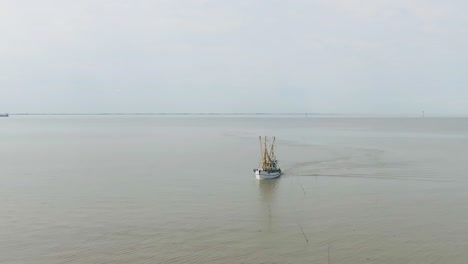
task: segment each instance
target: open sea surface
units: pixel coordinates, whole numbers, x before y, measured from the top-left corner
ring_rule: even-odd
[[[12,264],[105,263],[119,264],[162,263],[348,263],[468,263],[468,118],[356,118],[234,117],[93,116],[13,116],[0,119],[0,263]],[[276,153],[284,174],[280,179],[260,181],[255,179],[252,169],[258,166],[260,156],[259,135],[277,136]]]

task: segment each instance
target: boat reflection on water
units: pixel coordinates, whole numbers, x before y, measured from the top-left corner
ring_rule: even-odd
[[[268,222],[267,230],[271,231],[272,220],[273,214],[274,216],[273,210],[275,206],[275,196],[276,190],[279,185],[280,177],[275,179],[265,180],[257,180],[257,184],[259,188],[259,192],[260,196],[259,198],[261,209],[262,215],[261,222]]]

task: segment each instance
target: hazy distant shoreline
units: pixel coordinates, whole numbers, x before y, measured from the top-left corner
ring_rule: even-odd
[[[353,114],[331,113],[217,113],[213,112],[201,113],[129,113],[114,113],[108,112],[110,113],[9,113],[10,116],[236,116],[243,117],[241,116],[250,117],[301,117],[305,118],[324,117],[329,117],[358,118],[356,117],[365,118],[365,117],[372,118],[428,118],[432,117],[443,118],[468,118],[468,115],[446,115],[434,114],[422,116],[421,114]]]
[[[242,115],[246,116],[265,115],[285,115],[304,116],[308,115],[312,116],[335,115],[345,115],[343,114],[321,113],[10,113],[10,115],[175,115],[179,116],[188,115],[238,115],[242,116]]]

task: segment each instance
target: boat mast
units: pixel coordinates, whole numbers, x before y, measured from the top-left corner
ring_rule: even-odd
[[[262,163],[263,165],[264,153],[262,144],[262,140],[261,136],[259,136],[259,140],[261,153],[261,157],[259,167],[262,166],[263,168],[263,166]]]
[[[274,152],[275,137],[273,137],[273,141],[270,149],[270,160],[273,160],[273,162],[276,158]]]
[[[264,144],[263,157],[263,161],[262,168],[265,170],[269,169],[268,168],[268,160],[270,159],[269,156],[267,146],[267,137],[265,136]]]
[[[268,145],[268,139],[265,135],[263,139],[262,136],[259,136],[259,140],[261,151],[261,160],[259,166],[259,170],[261,171],[265,171],[269,173],[273,172],[276,173],[281,173],[281,170],[277,168],[277,162],[274,150],[276,139],[274,136],[271,145]]]

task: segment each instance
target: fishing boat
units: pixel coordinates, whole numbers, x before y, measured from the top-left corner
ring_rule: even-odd
[[[275,137],[273,137],[271,145],[268,145],[268,138],[265,136],[263,141],[261,136],[259,138],[261,150],[261,160],[258,168],[253,170],[255,173],[257,179],[271,179],[279,177],[282,173],[280,168],[278,166],[278,162],[275,155],[274,151]]]

